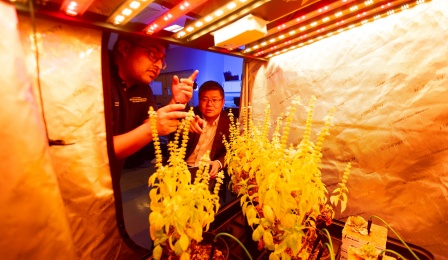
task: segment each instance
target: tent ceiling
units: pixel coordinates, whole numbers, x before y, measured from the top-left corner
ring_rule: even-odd
[[[115,25],[107,21],[120,6],[127,1],[121,0],[70,0],[74,2],[85,2],[90,3],[82,15],[67,15],[63,9],[64,0],[37,0],[33,9],[38,16],[45,16],[63,20],[85,26],[98,27],[103,30],[141,34],[162,39],[172,44],[238,56],[264,60],[281,53],[297,48],[356,26],[360,25],[405,9],[426,0],[267,0],[246,0],[249,4],[228,14],[216,19],[212,22],[199,28],[195,28],[196,32],[191,33],[185,37],[179,37],[177,33],[161,30],[151,35],[146,33],[150,24],[181,4],[187,1],[193,2],[198,0],[155,0],[142,10],[127,23],[122,25]],[[266,21],[266,31],[262,32],[263,38],[256,37],[252,40],[250,35],[243,37],[245,41],[244,45],[223,48],[215,45],[214,32],[227,26],[247,14],[251,14]],[[186,27],[204,19],[208,14],[213,14],[218,8],[223,7],[232,2],[244,2],[240,0],[203,0],[201,4],[173,20],[171,24],[175,23]],[[26,12],[30,10],[28,0],[15,0],[18,11]],[[247,31],[247,27],[241,30],[241,32]],[[245,14],[240,17],[235,16],[238,14]],[[144,2],[146,0],[135,0]]]

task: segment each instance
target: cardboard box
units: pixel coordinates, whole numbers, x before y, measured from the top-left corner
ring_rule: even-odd
[[[372,244],[376,248],[378,253],[386,248],[387,238],[387,228],[379,225],[372,224],[371,231],[369,235],[363,235],[358,232],[352,230],[350,226],[346,223],[342,232],[341,260],[348,260],[348,250],[350,246],[357,248],[361,247],[365,244]]]

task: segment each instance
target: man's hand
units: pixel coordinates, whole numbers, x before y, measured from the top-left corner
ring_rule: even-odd
[[[210,166],[210,171],[209,176],[210,174],[210,179],[215,179],[218,173],[221,168],[221,166],[219,162],[215,160],[216,161],[211,161],[210,164],[211,168]]]
[[[190,127],[189,131],[192,132],[199,134],[201,134],[203,133],[203,129],[206,121],[202,119],[197,115],[196,115],[193,120],[190,121]]]
[[[175,131],[180,123],[179,119],[183,119],[187,116],[187,112],[184,111],[186,105],[180,104],[169,104],[157,110],[157,120],[156,118],[158,135],[161,136],[167,135]]]
[[[193,85],[196,78],[199,72],[200,71],[196,70],[187,78],[183,78],[179,79],[177,75],[173,76],[172,93],[173,98],[172,102],[174,103],[178,103],[185,104],[189,102],[193,94]]]

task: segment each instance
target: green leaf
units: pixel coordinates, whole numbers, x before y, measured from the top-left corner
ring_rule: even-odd
[[[293,255],[297,255],[301,247],[302,243],[302,236],[296,233],[294,233],[288,237],[288,244],[291,249],[293,253]]]
[[[265,218],[261,218],[260,221],[261,225],[265,226],[263,227],[267,227],[271,226],[272,223]]]
[[[247,158],[249,157],[243,157],[241,160],[241,164],[243,165],[247,165]]]
[[[177,240],[174,245],[174,251],[176,255],[180,256],[184,251],[182,248],[182,247],[179,240]]]
[[[240,206],[241,204],[244,208],[247,204],[247,201],[246,201],[248,197],[248,194],[244,194],[244,195],[240,197]]]
[[[286,250],[287,246],[286,244],[286,240],[284,240],[277,246],[276,247],[274,253],[278,254],[282,253]]]
[[[269,256],[269,260],[280,260],[279,256],[276,254],[272,252]]]
[[[149,196],[151,200],[152,202],[153,200],[156,201],[157,191],[157,189],[151,189],[149,193]]]
[[[182,235],[179,240],[180,241],[178,241],[180,245],[182,250],[185,251],[186,251],[189,246],[190,242],[187,235]]]
[[[330,203],[336,207],[338,204],[338,200],[339,202],[338,197],[340,196],[331,196],[330,199]]]
[[[194,239],[196,238],[196,232],[193,228],[189,227],[188,229],[187,227],[185,234],[186,232],[186,235]]]
[[[255,193],[254,193],[250,196],[249,197],[251,201],[253,201],[255,197],[256,198],[259,196],[257,192]],[[255,185],[251,185],[249,186],[253,186]]]
[[[281,255],[281,259],[284,260],[291,260],[291,258],[286,252],[282,252]]]
[[[248,172],[250,169],[250,164],[244,164],[243,169],[244,171]]]
[[[263,227],[261,226],[263,225],[258,225],[258,227],[254,230],[252,234],[252,238],[254,241],[258,241],[263,235],[265,231]]]
[[[180,255],[180,260],[190,260],[190,254],[186,252],[183,252],[181,256]]]
[[[253,205],[249,205],[246,209],[246,212],[247,218],[253,218],[257,216],[257,213]]]
[[[153,230],[158,230],[162,229],[165,223],[165,220],[160,212],[159,212],[154,211],[150,213],[149,219],[150,225],[155,229]]]
[[[269,250],[273,251],[275,249],[274,244],[273,237],[271,233],[269,232],[264,232],[263,236],[263,240],[265,243],[265,247]]]
[[[341,214],[344,210],[345,211],[347,205],[347,201],[345,200],[344,202],[342,199],[341,204]]]
[[[293,214],[287,214],[285,215],[284,215],[280,222],[281,222],[281,225],[288,229],[292,229],[293,228],[296,221],[297,215]]]
[[[271,207],[268,205],[263,205],[263,212],[264,216],[270,223],[274,223],[275,219],[275,217]]]
[[[154,174],[149,177],[148,182],[149,186],[155,185],[154,184],[156,180],[156,178],[158,174]]]
[[[244,202],[243,204],[242,202],[242,210],[243,214],[245,214],[246,216],[248,202]]]
[[[159,245],[155,247],[153,251],[153,256],[155,260],[157,260],[161,259],[163,250],[163,248]]]
[[[168,235],[167,237],[164,233],[163,235],[159,237],[156,239],[154,239],[154,245],[158,245],[163,243],[164,242],[168,239]]]

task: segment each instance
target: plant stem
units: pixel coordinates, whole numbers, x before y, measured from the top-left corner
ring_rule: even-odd
[[[329,244],[331,247],[331,252],[333,252],[333,247],[331,237],[328,230],[324,228],[323,227],[322,231],[325,232],[326,235],[328,239],[329,243]]]
[[[329,246],[331,245],[325,242],[323,245],[327,247],[330,255],[330,259],[333,260],[335,260],[334,254],[332,246]]]
[[[398,234],[386,221],[379,217],[374,215],[373,214],[370,218],[370,222],[372,219],[372,218],[376,218],[383,222],[398,238],[403,244],[410,252],[415,258],[416,260],[420,260],[420,259],[412,250],[406,243]]]
[[[381,251],[378,255],[382,254],[383,252],[387,252],[392,253],[400,257],[401,259],[406,260],[406,258],[402,256],[402,255],[395,251],[387,249],[385,249]]]
[[[243,248],[250,260],[252,260],[252,258],[250,254],[245,247],[237,238],[230,234],[226,233],[219,233],[215,235],[215,239],[216,241],[217,237],[222,236],[227,236],[233,239],[234,240]]]
[[[329,243],[324,243],[324,245],[327,244],[328,250],[329,248],[330,258],[332,260],[334,260],[334,254],[333,250],[334,251],[332,243],[332,240],[328,230],[324,228],[323,227],[322,232],[324,232],[325,233],[329,242]]]

